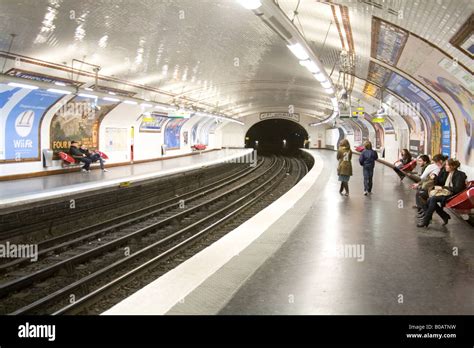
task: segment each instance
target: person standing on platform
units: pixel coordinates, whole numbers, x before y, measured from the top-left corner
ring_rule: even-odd
[[[351,165],[352,153],[348,139],[343,139],[340,144],[337,154],[337,158],[339,162],[338,165],[337,172],[339,177],[339,181],[341,182],[339,193],[342,195],[345,189],[345,196],[349,196],[349,187],[348,183],[350,178],[352,175],[352,163]]]
[[[359,158],[359,164],[363,167],[364,185],[364,194],[366,196],[372,192],[373,181],[373,177],[375,162],[378,158],[377,152],[372,149],[372,145],[370,141],[366,141],[364,144],[364,149],[361,154]]]

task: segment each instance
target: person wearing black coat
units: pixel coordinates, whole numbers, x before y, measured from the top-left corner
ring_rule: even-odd
[[[364,195],[367,195],[371,193],[373,184],[373,177],[375,162],[378,158],[377,152],[372,149],[372,145],[370,141],[366,141],[364,144],[365,149],[362,152],[359,158],[359,164],[363,167],[364,187]]]
[[[432,219],[432,216],[435,210],[443,221],[443,225],[446,225],[451,217],[443,208],[445,205],[448,199],[465,190],[467,177],[465,173],[459,170],[460,165],[459,161],[450,158],[446,163],[445,168],[442,169],[435,180],[435,188],[430,192],[430,196],[427,201],[426,205],[423,206],[423,210],[419,216],[420,220],[417,226],[420,227],[428,227]]]
[[[92,160],[88,158],[85,154],[81,152],[78,146],[78,142],[74,141],[71,141],[70,149],[69,150],[69,154],[76,160],[84,163],[84,167],[83,165],[82,170],[84,172],[89,172],[90,170],[90,165],[92,162]]]

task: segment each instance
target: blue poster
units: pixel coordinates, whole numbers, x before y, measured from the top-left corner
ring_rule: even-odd
[[[5,138],[5,160],[19,160],[29,158],[39,158],[39,128],[41,120],[46,111],[63,96],[57,94],[48,92],[44,90],[38,89],[30,92],[16,104],[7,116]],[[0,105],[4,103],[0,99]]]
[[[450,156],[451,154],[451,132],[449,119],[445,111],[436,101],[423,91],[405,78],[395,73],[393,73],[386,87],[400,96],[406,101],[410,103],[417,108],[419,108],[420,113],[427,122],[432,124],[431,131],[428,135],[431,140],[432,145],[441,143],[440,150],[443,155]],[[440,134],[437,134],[437,124],[439,122]],[[432,154],[433,155],[437,153],[437,149],[433,149]]]
[[[182,126],[187,120],[188,119],[183,119],[177,118],[175,119],[171,119],[166,125],[164,136],[164,140],[165,144],[168,148],[169,149],[176,149],[180,148],[180,131]]]

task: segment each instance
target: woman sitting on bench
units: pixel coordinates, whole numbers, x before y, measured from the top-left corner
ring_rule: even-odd
[[[394,170],[400,178],[400,180],[403,180],[405,177],[405,175],[401,170],[403,167],[412,161],[412,156],[408,149],[404,149],[401,151],[401,155],[402,157],[395,163],[399,163],[399,164],[395,166]]]
[[[443,168],[435,179],[435,185],[434,189],[430,191],[428,201],[423,207],[423,213],[420,217],[420,222],[416,225],[419,227],[428,227],[432,219],[432,216],[435,210],[443,221],[443,225],[447,224],[450,218],[449,214],[445,212],[443,208],[449,198],[465,190],[466,186],[466,174],[458,169],[460,166],[460,162],[450,158],[446,163],[445,168]]]

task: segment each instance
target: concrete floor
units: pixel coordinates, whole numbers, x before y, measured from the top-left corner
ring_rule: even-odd
[[[437,215],[429,229],[416,228],[416,210],[412,209],[414,202],[414,192],[408,188],[411,183],[407,178],[402,184],[392,169],[380,164],[376,165],[373,194],[368,197],[363,196],[362,172],[356,155],[353,159],[354,176],[350,180],[351,196],[345,197],[339,196],[335,152],[320,151],[326,172],[320,179],[324,181],[320,193],[316,196],[309,212],[286,241],[240,288],[219,314],[474,314],[474,229],[454,216],[446,227],[441,226],[441,220]]]

